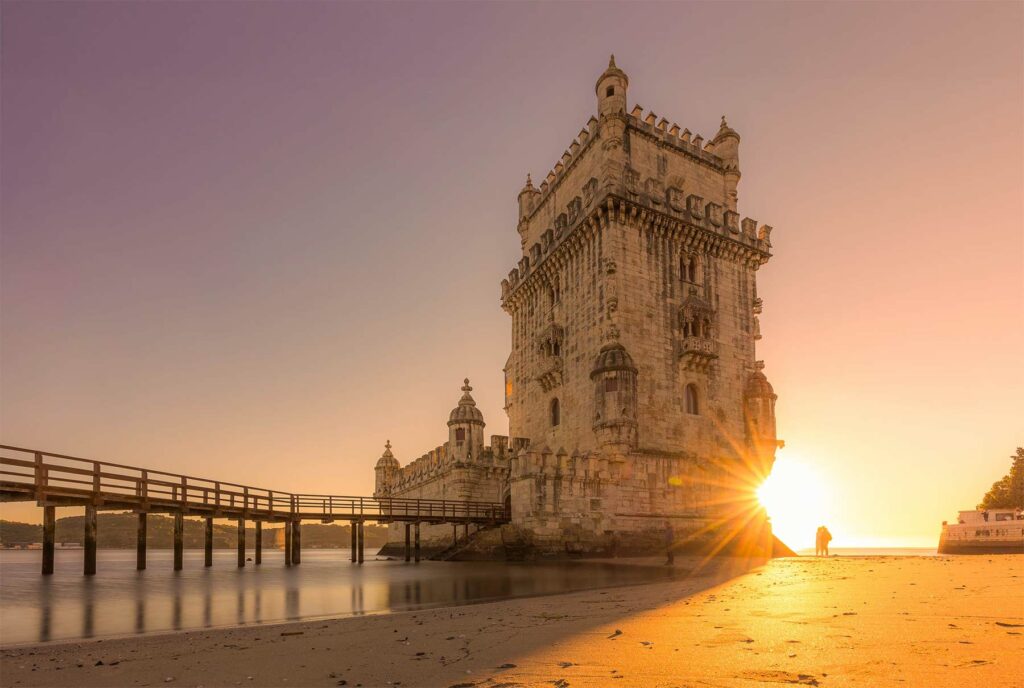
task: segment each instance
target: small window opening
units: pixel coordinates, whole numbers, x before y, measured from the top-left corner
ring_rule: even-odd
[[[686,413],[693,415],[699,415],[698,395],[696,385],[691,383],[686,386],[685,393],[685,397]]]
[[[560,423],[560,408],[559,401],[557,398],[553,398],[550,407],[550,411],[551,423],[552,427],[558,426]]]
[[[457,428],[455,432],[455,438],[457,442],[465,442],[465,436],[466,432],[464,428]]]
[[[606,90],[606,97],[612,97],[614,94],[614,88],[613,86],[609,86]]]
[[[561,356],[560,344],[558,341],[554,341],[552,347],[552,356]]]

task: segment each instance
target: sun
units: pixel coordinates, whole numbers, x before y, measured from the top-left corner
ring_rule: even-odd
[[[831,503],[827,484],[811,464],[790,456],[779,456],[770,475],[757,490],[758,499],[771,518],[774,534],[793,549],[813,547],[815,528],[829,520]]]

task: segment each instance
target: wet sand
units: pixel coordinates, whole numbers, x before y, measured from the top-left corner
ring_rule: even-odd
[[[5,649],[0,654],[0,681],[5,686],[443,686],[509,688],[516,686],[752,686],[756,685],[879,686],[1024,686],[1024,555],[959,557],[874,557],[778,559],[758,567],[729,561],[685,580],[407,613]]]

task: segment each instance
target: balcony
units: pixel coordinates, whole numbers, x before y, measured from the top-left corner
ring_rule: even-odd
[[[562,384],[563,361],[561,356],[546,356],[542,358],[540,366],[540,371],[536,378],[541,385],[544,392],[547,392]]]
[[[718,342],[709,338],[694,336],[688,336],[677,342],[677,354],[683,362],[687,370],[705,371],[712,362],[718,358]]]

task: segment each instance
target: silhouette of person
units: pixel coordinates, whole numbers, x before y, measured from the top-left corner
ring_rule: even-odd
[[[819,526],[816,531],[815,542],[815,557],[821,556],[822,546],[823,537],[822,536],[824,526]]]
[[[829,555],[829,543],[833,537],[826,526],[821,526],[821,535],[822,545],[821,545],[823,556],[828,557]]]
[[[667,558],[665,565],[671,565],[674,563],[674,543],[675,539],[673,526],[669,521],[665,521],[664,536]]]

